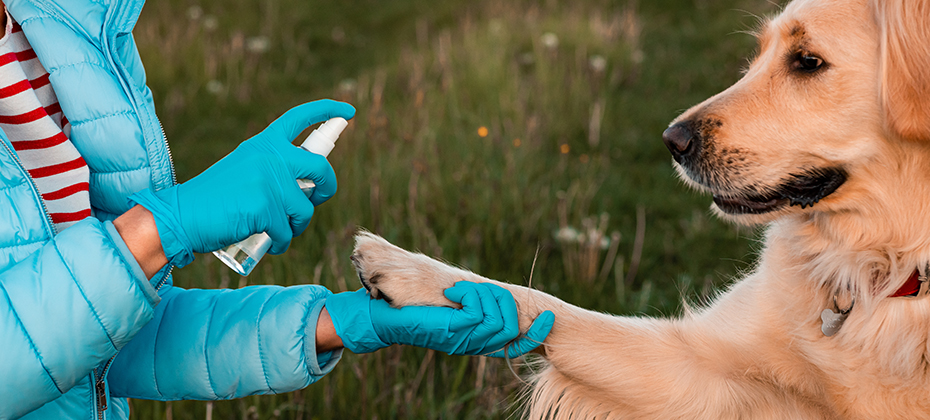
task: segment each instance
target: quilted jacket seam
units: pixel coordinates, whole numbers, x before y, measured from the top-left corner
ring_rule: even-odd
[[[16,188],[27,184],[27,182],[24,178],[21,182],[15,184],[11,184],[6,186],[0,186],[0,191]]]
[[[69,265],[65,261],[65,259],[56,242],[50,241],[53,247],[60,258],[63,264],[82,297],[87,304],[93,316],[104,332],[111,346],[112,346],[115,351],[117,347],[114,341],[106,327],[103,323],[96,309],[87,297],[82,287],[78,281],[76,276]]]
[[[122,170],[104,171],[92,171],[92,175],[104,175],[124,173],[144,171],[152,168],[148,166],[142,166],[137,168],[131,168]]]
[[[40,14],[42,15],[38,15],[24,19],[23,20],[18,22],[21,27],[24,25],[28,25],[29,24],[33,21],[46,19],[50,19],[61,22],[60,21],[60,20],[49,14]]]
[[[163,398],[165,397],[160,390],[158,384],[158,379],[157,356],[158,342],[164,318],[158,319],[158,324],[157,324],[152,347],[152,381],[155,392]],[[173,302],[162,302],[161,305],[167,305]],[[167,301],[171,298],[167,299],[162,298]]]
[[[75,121],[71,121],[72,128],[104,119],[112,118],[114,117],[126,115],[135,115],[134,111],[130,110],[122,110],[118,111],[91,118]]]
[[[23,247],[31,245],[38,243],[44,243],[48,242],[48,238],[43,238],[41,239],[35,240],[16,244],[12,245],[6,245],[0,246],[0,250],[6,250],[16,248]]]
[[[213,380],[209,362],[210,362],[208,341],[210,338],[210,332],[212,328],[212,325],[216,310],[217,302],[219,298],[219,294],[213,298],[213,303],[210,314],[207,320],[207,328],[204,340],[204,357],[205,369],[207,376],[207,380],[214,398],[218,397],[218,393]]]
[[[54,75],[65,69],[68,69],[80,66],[93,66],[105,71],[110,71],[104,64],[97,62],[93,60],[80,60],[82,61],[71,62],[61,65],[48,68],[47,71],[50,75]]]

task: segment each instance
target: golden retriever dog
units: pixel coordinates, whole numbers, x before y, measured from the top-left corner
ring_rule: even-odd
[[[680,115],[662,135],[681,177],[692,186],[713,195],[713,212],[739,224],[768,224],[758,266],[701,310],[689,310],[676,320],[613,316],[581,309],[539,291],[504,283],[518,302],[523,330],[543,309],[555,312],[555,324],[542,349],[544,368],[532,377],[525,417],[541,419],[930,419],[930,309],[925,272],[930,260],[930,0],[795,0],[760,28],[758,55],[738,83]],[[362,281],[374,297],[384,297],[396,305],[447,304],[441,292],[458,280],[493,281],[398,248],[373,234],[359,234],[353,259]]]

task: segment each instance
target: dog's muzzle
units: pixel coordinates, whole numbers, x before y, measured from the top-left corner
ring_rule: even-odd
[[[720,127],[721,122],[710,120],[700,120],[696,122],[685,120],[669,126],[662,134],[663,141],[677,163],[682,166],[692,180],[714,191],[714,202],[721,211],[728,214],[760,214],[767,213],[790,206],[810,207],[837,190],[847,179],[847,173],[843,168],[837,167],[810,168],[786,175],[778,185],[761,185],[750,182],[727,182],[724,167],[713,167],[715,159],[705,155],[714,152],[710,149],[704,152],[706,136],[713,136],[713,129]],[[728,185],[753,185],[748,189],[726,191]],[[709,127],[710,132],[702,132]]]

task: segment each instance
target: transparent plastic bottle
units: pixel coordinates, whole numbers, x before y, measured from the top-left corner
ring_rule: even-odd
[[[272,243],[271,239],[265,232],[250,236],[244,240],[220,250],[214,251],[214,255],[240,275],[247,276],[269,249]],[[312,132],[299,147],[325,157],[330,153],[339,135],[346,127],[349,122],[341,117],[336,117],[325,122]],[[310,198],[316,185],[311,179],[298,179],[297,182],[303,192]]]

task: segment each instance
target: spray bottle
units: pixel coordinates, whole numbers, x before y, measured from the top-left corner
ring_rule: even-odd
[[[250,236],[244,240],[220,250],[213,252],[218,258],[240,275],[247,276],[269,249],[272,243],[271,238],[263,232]],[[331,151],[339,135],[347,126],[348,122],[344,118],[336,117],[325,122],[312,132],[300,146],[306,150],[326,157]],[[312,180],[298,178],[297,182],[302,191],[310,198],[316,185]]]

